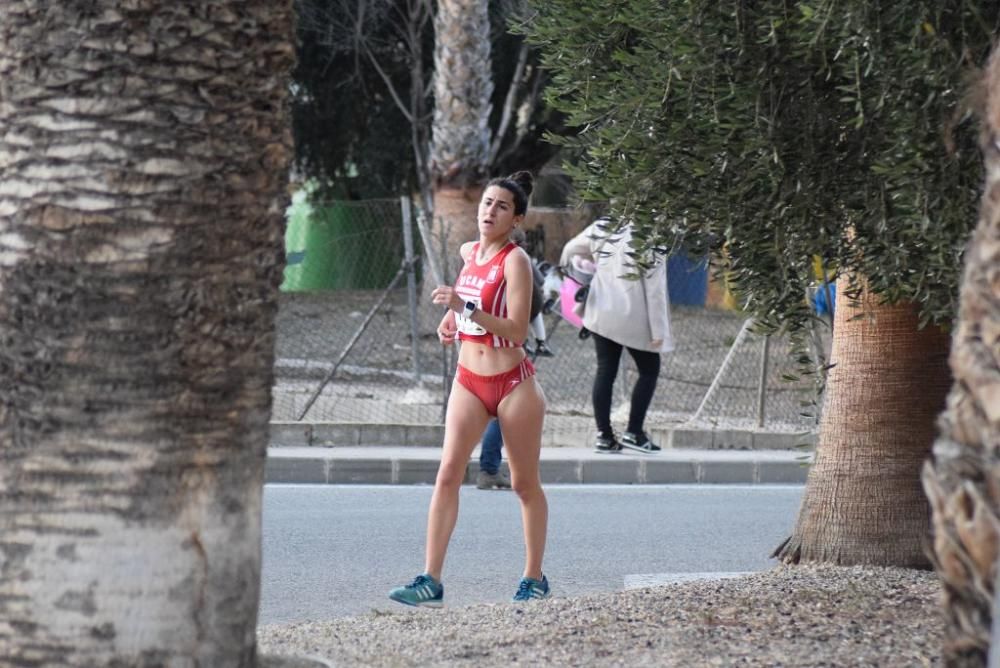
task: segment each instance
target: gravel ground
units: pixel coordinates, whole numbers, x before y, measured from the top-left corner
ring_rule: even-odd
[[[769,571],[734,579],[706,580],[576,598],[558,598],[558,581],[553,599],[522,604],[482,605],[440,610],[402,608],[392,613],[376,612],[357,617],[259,628],[258,636],[263,653],[316,657],[336,666],[504,666],[512,663],[539,666],[840,666],[904,667],[941,665],[942,622],[938,607],[940,589],[935,573],[902,569],[780,566]]]

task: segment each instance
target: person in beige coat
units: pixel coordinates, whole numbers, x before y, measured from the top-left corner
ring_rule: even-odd
[[[595,347],[597,364],[592,393],[593,409],[598,433],[594,450],[603,453],[620,453],[623,446],[647,454],[661,450],[648,437],[644,430],[645,417],[653,397],[660,369],[660,354],[673,350],[669,313],[666,258],[660,255],[653,267],[638,280],[624,277],[637,271],[628,254],[632,234],[630,224],[613,233],[608,218],[597,220],[566,244],[562,252],[560,265],[569,266],[574,256],[582,256],[594,262],[596,267],[585,304],[583,326],[591,332]],[[632,391],[628,424],[619,442],[613,430],[610,417],[614,383],[619,367],[623,348],[628,350],[638,369],[638,377]]]

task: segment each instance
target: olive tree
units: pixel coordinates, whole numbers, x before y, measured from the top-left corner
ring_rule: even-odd
[[[965,0],[880,2],[690,0],[617,2],[538,0],[519,27],[541,50],[551,78],[548,99],[580,133],[560,141],[579,157],[571,167],[584,196],[612,200],[617,217],[635,222],[637,251],[679,245],[716,254],[742,306],[763,329],[799,332],[812,316],[804,296],[812,280],[814,257],[837,272],[840,298],[817,453],[795,530],[775,552],[783,561],[928,566],[922,543],[930,521],[920,482],[920,467],[934,439],[934,421],[949,385],[946,329],[955,311],[962,248],[973,224],[981,174],[965,80],[987,53],[1000,16],[997,3]]]

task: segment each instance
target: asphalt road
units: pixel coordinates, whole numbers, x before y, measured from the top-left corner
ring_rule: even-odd
[[[762,570],[776,564],[768,555],[792,529],[802,494],[802,486],[652,486],[554,485],[546,488],[550,509],[549,536],[544,569],[557,597],[611,591],[702,573],[729,573]],[[318,486],[270,485],[265,487],[261,624],[336,618],[378,610],[402,608],[385,597],[391,587],[406,583],[422,570],[426,513],[432,489],[428,486]],[[451,543],[443,577],[446,606],[510,601],[524,567],[519,505],[512,492],[480,491],[468,485],[462,489],[459,520]]]

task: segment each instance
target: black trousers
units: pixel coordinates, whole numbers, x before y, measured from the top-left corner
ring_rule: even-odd
[[[660,370],[661,357],[659,353],[644,351],[625,346],[592,332],[596,353],[597,365],[592,394],[592,400],[597,428],[602,435],[609,436],[613,433],[610,418],[614,384],[619,368],[623,348],[627,349],[638,369],[638,377],[633,387],[627,431],[637,434],[643,431],[645,417],[652,400]]]

